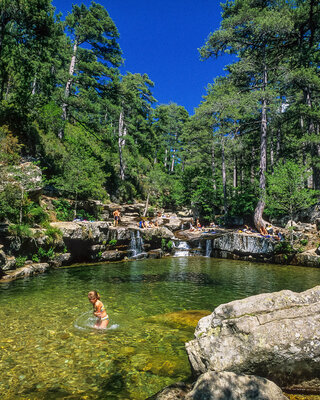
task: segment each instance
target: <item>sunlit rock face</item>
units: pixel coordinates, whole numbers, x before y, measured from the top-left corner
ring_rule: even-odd
[[[274,249],[274,243],[267,238],[263,237],[246,235],[242,234],[233,233],[229,233],[221,236],[213,240],[213,249],[222,252],[232,253],[242,255],[269,255],[273,253]]]
[[[10,183],[18,184],[23,191],[28,193],[30,198],[37,198],[42,191],[44,184],[42,178],[42,172],[40,168],[31,162],[26,162],[18,165],[8,167],[4,165],[0,165],[0,173],[2,177],[2,185],[0,185],[0,190],[3,190],[3,185]]]
[[[320,376],[320,285],[302,293],[295,293],[287,290],[275,293],[267,293],[232,302],[218,306],[212,314],[200,320],[195,331],[195,339],[187,343],[186,347],[190,363],[195,374],[200,374],[210,370],[217,371],[229,371],[241,373],[258,375],[269,379],[282,386],[303,382]]]

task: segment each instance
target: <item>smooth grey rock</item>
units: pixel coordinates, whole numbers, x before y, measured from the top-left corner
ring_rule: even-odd
[[[126,253],[127,252],[123,252],[115,250],[110,250],[102,253],[101,258],[102,261],[114,261],[121,260],[125,257]]]
[[[48,263],[33,263],[35,264],[30,264],[17,269],[9,272],[5,275],[2,277],[1,281],[9,281],[34,275],[39,273],[43,273],[51,267]]]
[[[267,238],[260,236],[243,234],[241,233],[228,233],[212,239],[212,249],[232,253],[244,255],[268,255],[273,253],[274,249],[275,243]]]
[[[241,373],[258,375],[269,379],[280,385],[288,385],[319,377],[320,370],[320,285],[302,293],[296,293],[286,290],[280,292],[262,294],[220,305],[216,308],[212,314],[200,320],[195,331],[195,339],[186,344],[187,353],[193,370],[196,374],[204,373],[209,370]]]
[[[236,374],[232,372],[215,372],[211,371],[201,375],[197,381],[192,391],[185,396],[185,400],[287,400],[282,391],[277,385],[269,380],[257,376],[240,374]]]

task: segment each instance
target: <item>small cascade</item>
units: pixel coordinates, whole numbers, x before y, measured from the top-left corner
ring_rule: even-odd
[[[205,255],[206,257],[210,257],[211,256],[212,248],[212,241],[208,239],[207,241],[206,239],[206,248]]]
[[[189,252],[190,248],[187,242],[185,241],[178,241],[180,242],[176,242],[174,248],[174,257],[185,257],[190,255]]]
[[[143,247],[144,245],[143,240],[140,234],[140,231],[131,231],[131,236],[130,247],[131,257],[134,258],[138,257],[139,255],[144,254],[143,251]]]

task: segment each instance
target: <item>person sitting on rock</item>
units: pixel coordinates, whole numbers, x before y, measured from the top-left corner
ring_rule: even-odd
[[[260,228],[260,234],[264,236],[267,235],[268,235],[268,233],[264,225],[263,224]]]

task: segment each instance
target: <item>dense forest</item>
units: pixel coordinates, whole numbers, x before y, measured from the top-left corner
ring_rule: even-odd
[[[29,199],[22,199],[14,182],[9,183],[5,173],[13,166],[27,160],[35,163],[42,169],[47,186],[56,189],[61,196],[72,199],[97,199],[116,202],[148,201],[151,206],[174,209],[190,207],[208,221],[218,216],[251,215],[257,228],[264,224],[264,219],[292,214],[315,203],[320,189],[320,79],[319,75],[320,7],[318,0],[229,0],[222,4],[222,21],[219,29],[210,34],[199,52],[203,60],[233,53],[235,62],[226,66],[226,74],[209,83],[205,95],[191,117],[181,104],[158,104],[152,92],[155,83],[144,72],[120,74],[123,55],[119,45],[119,31],[104,7],[94,2],[89,6],[74,4],[67,17],[58,14],[49,0],[0,0],[0,167],[0,219],[21,222],[21,200],[25,216],[39,212]]]

